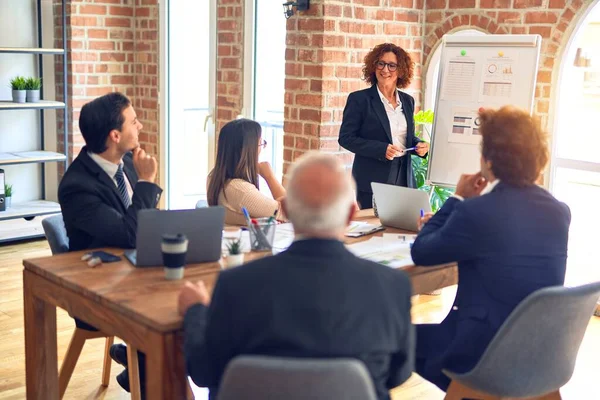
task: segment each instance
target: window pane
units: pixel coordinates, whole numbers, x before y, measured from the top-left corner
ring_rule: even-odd
[[[256,0],[255,35],[255,56],[254,117],[263,127],[263,138],[268,141],[268,146],[261,152],[261,160],[270,162],[277,176],[281,179],[283,160],[283,125],[285,72],[286,20],[283,14],[283,9],[279,4],[275,4],[270,0]]]
[[[570,207],[572,217],[569,235],[569,243],[566,284],[575,285],[600,280],[600,271],[597,254],[598,239],[597,228],[600,224],[600,214],[593,209],[600,199],[600,173],[558,167],[556,171],[553,185],[555,197],[564,202]]]

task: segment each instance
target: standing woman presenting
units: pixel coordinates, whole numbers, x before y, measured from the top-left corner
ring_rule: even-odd
[[[410,154],[416,154],[421,157],[425,157],[429,149],[429,144],[415,137],[414,110],[414,98],[398,89],[406,88],[410,83],[413,76],[414,64],[409,55],[400,47],[390,43],[384,43],[373,48],[365,57],[363,69],[363,79],[372,86],[366,89],[354,92],[349,95],[344,112],[338,141],[341,146],[355,154],[352,173],[357,183],[357,200],[361,209],[372,208],[372,195],[371,182],[385,183],[408,187],[416,187],[411,164]]]

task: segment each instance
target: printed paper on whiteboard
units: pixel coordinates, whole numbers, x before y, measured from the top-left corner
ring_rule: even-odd
[[[449,133],[448,138],[448,142],[472,144],[479,144],[481,139],[479,127],[480,127],[480,121],[477,110],[465,108],[453,108],[451,131]]]
[[[440,91],[442,100],[476,101],[476,89],[474,89],[474,85],[476,66],[476,61],[472,57],[460,55],[460,50],[448,50],[449,56],[444,66],[443,73],[444,74],[442,82],[443,86]]]
[[[514,83],[514,78],[517,72],[517,53],[494,50],[493,52],[488,53],[484,59],[482,74],[481,85],[479,89],[479,102],[484,103],[491,103],[499,105],[510,104],[512,95],[515,90]]]

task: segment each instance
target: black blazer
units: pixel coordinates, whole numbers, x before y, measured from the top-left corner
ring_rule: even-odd
[[[357,191],[372,192],[371,182],[388,183],[392,161],[385,159],[388,144],[393,144],[389,120],[384,106],[379,95],[376,85],[371,86],[373,87],[351,93],[348,97],[343,116],[338,142],[341,146],[355,154],[352,170],[353,175],[357,183]],[[406,147],[410,148],[423,141],[415,137],[414,110],[414,98],[402,91],[398,91],[407,123],[407,132]],[[408,187],[417,187],[413,174],[411,162],[405,162],[402,173],[407,175]],[[417,154],[412,150],[409,154]]]
[[[185,353],[188,373],[198,386],[211,388],[211,399],[216,398],[217,390],[226,367],[231,359],[239,355],[268,355],[286,357],[313,357],[317,358],[346,357],[356,358],[364,362],[374,382],[379,399],[389,399],[388,389],[399,385],[409,378],[413,368],[414,334],[410,316],[411,298],[411,286],[408,277],[401,271],[358,258],[344,248],[344,244],[335,240],[308,239],[294,242],[288,250],[277,255],[252,262],[238,268],[221,272],[215,287],[209,308],[197,303],[188,310],[184,319]]]
[[[137,214],[139,210],[156,207],[163,189],[153,183],[147,182],[138,182],[138,177],[135,171],[131,153],[126,154],[123,159],[124,165],[123,169],[133,189],[132,204],[126,209],[114,182],[95,161],[90,158],[85,146],[65,173],[59,186],[58,196],[69,241],[70,251],[103,247],[136,248]]]
[[[427,266],[458,261],[459,282],[454,307],[440,325],[418,325],[417,330],[417,361],[421,356],[427,361],[416,371],[426,378],[437,375],[442,377],[441,369],[446,368],[458,372],[465,372],[473,368],[502,324],[518,304],[531,293],[544,287],[564,284],[570,216],[569,208],[543,189],[535,185],[521,188],[499,183],[491,193],[463,201],[451,197],[437,214],[423,227],[411,249],[414,264]]]

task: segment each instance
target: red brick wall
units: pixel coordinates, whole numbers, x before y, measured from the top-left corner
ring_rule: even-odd
[[[571,33],[583,12],[591,4],[582,0],[365,0],[350,2],[339,0],[313,0],[309,11],[297,14],[288,20],[287,29],[284,159],[287,165],[309,148],[340,154],[348,164],[353,157],[338,148],[337,139],[347,93],[366,87],[360,79],[362,59],[368,50],[378,43],[392,41],[410,52],[417,66],[414,82],[407,91],[415,97],[418,106],[421,102],[423,68],[444,33],[472,27],[492,33],[539,33],[544,39],[536,92],[535,109],[547,127],[552,96],[551,81],[557,77],[560,57]],[[71,148],[69,156],[75,156],[82,144],[77,125],[79,110],[84,103],[108,91],[119,90],[130,96],[144,126],[142,142],[153,153],[158,154],[158,0],[72,0],[68,6],[69,73],[68,78],[72,119],[69,123]],[[242,111],[244,23],[243,0],[217,0],[217,129]],[[57,46],[62,46],[60,28],[57,28]],[[60,86],[60,72],[56,78]]]
[[[543,39],[538,73],[534,107],[535,113],[540,117],[544,128],[549,129],[549,113],[551,100],[557,87],[551,84],[556,81],[559,71],[560,61],[571,34],[584,11],[591,3],[580,0],[478,0],[426,0],[426,16],[424,50],[424,56],[427,61],[433,50],[439,45],[441,37],[446,33],[462,29],[475,28],[494,34],[508,33],[515,34],[540,34]]]
[[[419,104],[421,96],[422,29],[424,21],[423,0],[365,0],[353,3],[337,0],[312,0],[308,11],[294,16],[288,20],[286,59],[284,145],[284,172],[295,159],[309,149],[318,149],[339,155],[347,163],[351,163],[353,155],[342,150],[336,142],[347,96],[350,92],[364,88],[366,84],[361,79],[361,70],[364,57],[375,45],[385,42],[392,42],[406,49],[411,55],[416,64],[416,75],[408,91]]]
[[[138,118],[144,126],[139,138],[141,146],[148,152],[158,157],[159,153],[159,73],[159,9],[158,0],[136,0],[134,11],[135,34],[134,49],[134,64],[129,68],[134,69],[134,87],[133,104]]]
[[[244,29],[243,18],[244,13],[243,0],[217,0],[217,81],[216,93],[217,97],[216,112],[216,128],[218,132],[223,125],[241,113],[243,105],[243,52],[244,42],[243,33]]]
[[[76,157],[84,143],[78,127],[78,120],[81,107],[92,99],[109,92],[119,91],[129,96],[144,127],[140,139],[141,143],[150,153],[158,155],[158,9],[157,0],[97,0],[93,2],[72,0],[67,6],[68,83],[69,127],[69,159]],[[60,1],[55,0],[56,46],[62,48],[62,26]],[[62,95],[62,62],[58,57],[56,66],[58,89]],[[60,133],[63,122],[61,116],[58,122]],[[63,138],[59,135],[59,148],[62,148]]]

